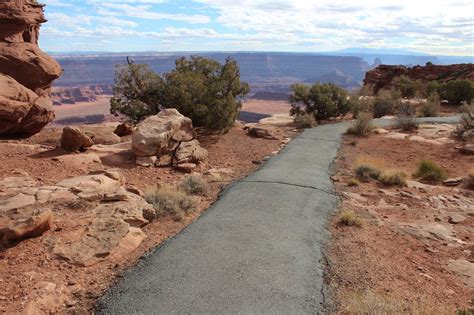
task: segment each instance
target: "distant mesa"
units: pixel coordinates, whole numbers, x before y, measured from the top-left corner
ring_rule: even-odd
[[[386,89],[390,88],[394,78],[404,75],[413,80],[420,80],[425,82],[434,80],[444,82],[459,79],[465,79],[474,80],[474,64],[435,65],[431,63],[427,63],[426,66],[404,67],[406,66],[380,65],[374,69],[367,72],[364,81],[364,85],[373,87],[375,93],[382,89]]]
[[[51,94],[52,99],[54,105],[74,104],[84,102],[93,102],[97,101],[98,97],[102,95],[113,95],[113,85],[105,84],[98,84],[96,85],[91,85],[80,87],[64,88],[66,87],[61,88],[53,87]]]
[[[31,136],[40,131],[43,127],[54,119],[54,113],[52,101],[49,94],[53,81],[61,75],[62,70],[60,65],[52,58],[40,50],[38,46],[39,29],[42,23],[46,22],[43,10],[44,5],[40,4],[35,0],[3,0],[0,4],[0,136],[17,136],[26,137]]]

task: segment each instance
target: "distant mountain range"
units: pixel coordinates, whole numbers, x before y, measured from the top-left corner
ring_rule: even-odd
[[[348,89],[355,89],[361,86],[366,72],[371,69],[379,63],[394,65],[425,65],[428,61],[437,64],[468,63],[473,61],[473,57],[432,56],[410,51],[400,50],[353,48],[334,52],[324,53],[236,52],[134,52],[126,53],[82,52],[52,53],[60,63],[64,70],[63,76],[55,82],[55,87],[68,88],[91,87],[91,91],[97,86],[114,84],[114,71],[117,64],[126,64],[126,57],[130,56],[135,63],[146,63],[155,71],[159,73],[167,72],[173,69],[176,58],[183,56],[200,55],[222,62],[229,56],[237,60],[240,66],[242,79],[250,84],[252,94],[262,95],[261,93],[289,94],[291,84],[301,82],[311,84],[317,82],[330,82]],[[78,89],[70,93],[63,90],[62,95],[76,95]]]

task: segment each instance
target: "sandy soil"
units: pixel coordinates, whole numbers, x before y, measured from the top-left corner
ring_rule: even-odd
[[[110,115],[110,96],[98,96],[98,100],[95,102],[79,102],[75,104],[67,104],[59,106],[55,106],[56,120],[62,119],[70,117],[80,116],[99,115]]]
[[[57,287],[57,299],[65,299],[65,303],[55,310],[59,312],[80,313],[89,312],[96,298],[117,279],[122,272],[136,263],[146,252],[177,233],[200,216],[217,198],[219,193],[228,183],[239,179],[254,171],[259,166],[251,161],[262,159],[278,149],[282,141],[254,138],[250,137],[240,126],[223,135],[200,135],[201,144],[209,150],[209,159],[206,165],[200,166],[200,172],[210,168],[230,168],[234,173],[220,182],[210,183],[210,190],[207,196],[200,199],[198,210],[178,222],[167,217],[157,220],[142,228],[147,237],[131,255],[111,260],[106,260],[90,267],[81,267],[72,265],[53,256],[48,249],[50,242],[56,238],[67,238],[85,222],[81,208],[88,205],[57,204],[54,209],[55,217],[53,228],[40,237],[24,240],[13,247],[0,249],[0,313],[10,313],[23,311],[41,286],[47,282],[55,283]],[[18,141],[0,141],[0,179],[25,172],[40,181],[42,185],[52,184],[62,179],[86,174],[94,169],[86,168],[78,168],[55,161],[54,157],[64,154],[62,150],[51,145],[57,141],[60,129],[49,128],[40,134],[28,140]],[[179,181],[184,175],[170,168],[146,168],[134,166],[131,152],[124,158],[129,162],[118,165],[129,183],[141,189],[157,183],[170,183]],[[296,133],[285,129],[278,129],[279,137],[292,137]],[[38,142],[46,145],[37,146]]]
[[[354,177],[353,167],[361,160],[377,162],[383,170],[401,170],[411,175],[421,159],[430,159],[445,169],[450,177],[465,176],[474,167],[474,157],[461,155],[455,148],[456,144],[435,145],[404,140],[387,139],[379,135],[372,135],[367,138],[345,137],[336,163],[334,179],[339,194],[344,195],[341,209],[353,211],[362,223],[362,227],[339,225],[339,215],[335,216],[330,227],[333,236],[329,251],[329,269],[328,282],[334,291],[337,311],[341,313],[356,313],[362,310],[382,311],[390,313],[452,313],[456,310],[468,308],[474,296],[474,289],[468,287],[469,278],[462,277],[448,268],[449,261],[460,259],[474,263],[474,218],[468,214],[474,209],[469,210],[465,221],[455,225],[448,222],[449,214],[461,210],[454,204],[435,208],[431,203],[433,196],[445,196],[459,198],[469,205],[474,204],[474,193],[461,186],[455,188],[442,186],[428,187],[426,193],[412,187],[387,187],[373,182],[363,183],[349,188],[348,184]],[[460,242],[419,236],[416,228],[410,234],[402,227],[416,223],[427,225],[438,224],[451,231]]]

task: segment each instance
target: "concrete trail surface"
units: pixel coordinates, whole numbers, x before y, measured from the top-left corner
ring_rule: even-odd
[[[325,258],[323,248],[330,234],[325,227],[338,202],[330,177],[330,167],[338,151],[342,134],[347,129],[348,123],[337,123],[307,130],[288,144],[278,155],[271,158],[261,169],[239,182],[230,185],[222,194],[218,201],[195,222],[147,255],[101,298],[97,306],[98,314],[237,314],[248,314],[263,313],[269,314],[324,313],[325,291],[323,280]],[[378,125],[386,125],[388,121],[378,121]]]

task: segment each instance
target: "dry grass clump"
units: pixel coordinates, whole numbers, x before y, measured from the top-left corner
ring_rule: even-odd
[[[403,172],[395,172],[393,173],[387,173],[380,176],[379,181],[386,186],[405,186],[406,184],[406,174]]]
[[[432,183],[438,183],[446,179],[447,177],[446,173],[442,168],[432,161],[428,160],[422,160],[418,165],[418,167],[416,171],[413,175],[418,178],[419,178],[423,181],[429,182]]]
[[[209,186],[207,182],[202,176],[196,175],[189,175],[191,176],[186,176],[181,182],[179,186],[182,190],[189,194],[194,195],[199,195],[204,196],[208,193],[209,187]]]
[[[362,221],[353,211],[345,210],[344,211],[343,210],[339,216],[338,221],[338,225],[351,226],[362,227]]]
[[[364,182],[368,182],[372,179],[377,180],[379,179],[382,173],[379,169],[373,166],[365,164],[364,164],[357,166],[354,171],[356,176],[360,181]]]
[[[408,302],[400,298],[391,297],[374,292],[368,289],[366,292],[359,292],[351,294],[348,299],[348,303],[343,312],[345,314],[385,314],[389,315],[408,314],[452,314],[452,310],[445,308],[440,309],[439,307],[434,308],[429,306]]]
[[[298,128],[311,128],[316,126],[317,124],[317,122],[313,114],[309,113],[300,113],[295,115],[294,121]]]
[[[361,183],[356,179],[352,179],[346,184],[350,187],[358,186]]]
[[[402,129],[404,131],[410,131],[418,129],[419,123],[418,119],[416,117],[416,110],[414,107],[407,103],[401,103],[397,111],[397,120],[396,124],[398,128]]]
[[[455,131],[455,133],[458,139],[465,141],[470,142],[474,140],[474,111],[470,111],[472,112],[466,112],[461,114],[460,120],[458,125]]]
[[[197,203],[194,198],[175,186],[168,185],[164,185],[159,187],[148,188],[145,192],[145,197],[148,203],[152,204],[158,216],[172,215],[173,219],[178,221],[182,220],[185,215],[197,209]]]
[[[347,133],[356,135],[361,137],[365,137],[368,136],[373,128],[372,119],[372,115],[366,112],[363,112],[358,114],[357,118],[354,122],[352,126],[351,126],[347,129]]]
[[[436,93],[432,93],[429,97],[426,103],[421,107],[420,112],[420,116],[423,117],[437,117],[439,113],[439,109],[441,104],[440,96]]]

